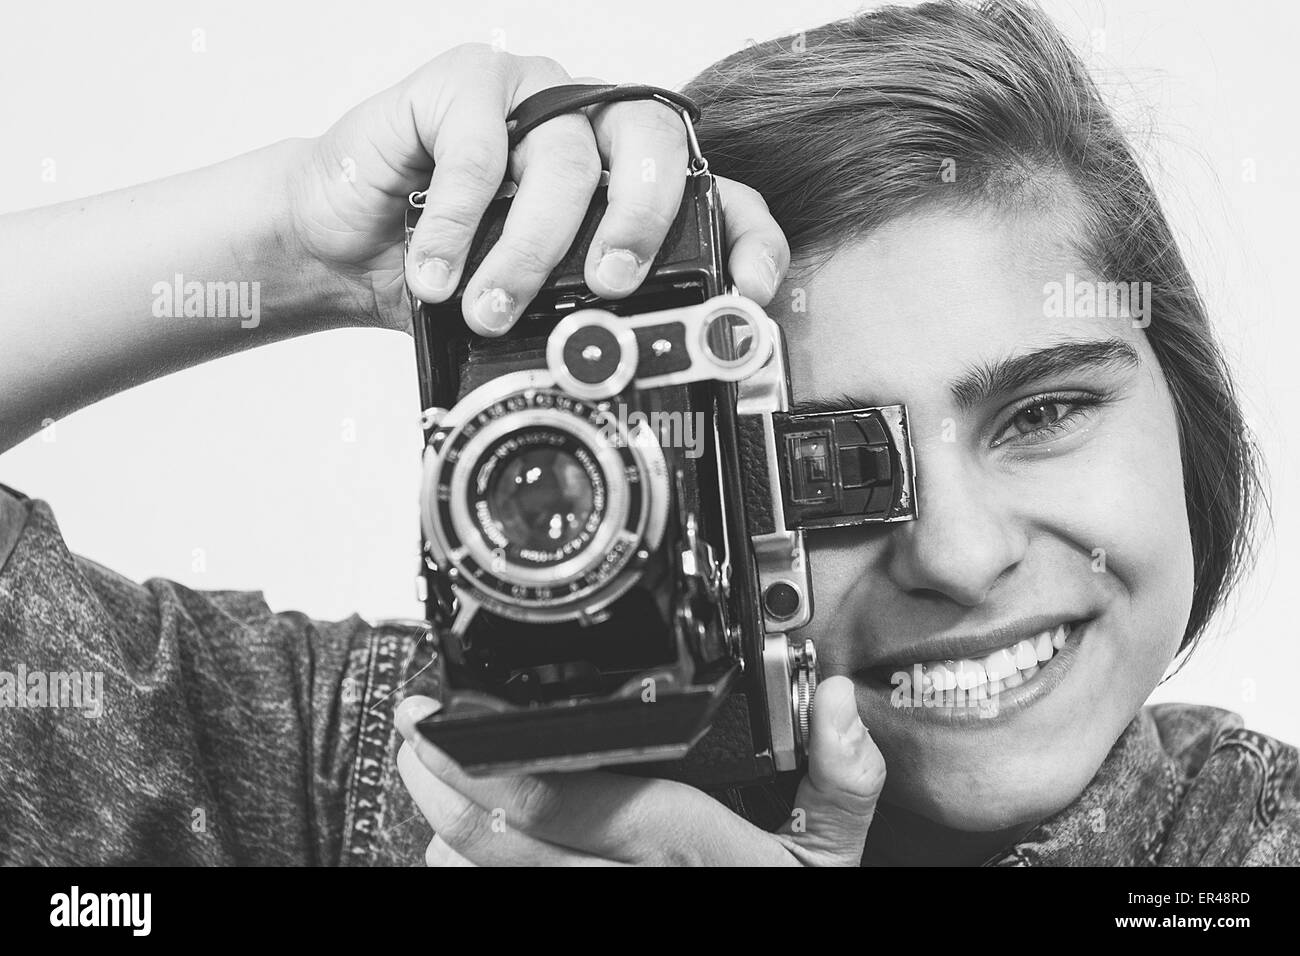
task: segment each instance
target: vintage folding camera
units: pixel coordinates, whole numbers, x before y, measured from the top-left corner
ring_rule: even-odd
[[[584,285],[582,263],[607,199],[599,188],[575,242],[511,332],[495,340],[476,336],[464,324],[459,293],[441,305],[412,303],[425,436],[421,509],[423,556],[421,581],[434,647],[425,665],[443,707],[418,729],[471,773],[528,772],[637,764],[638,770],[714,788],[757,782],[800,766],[818,673],[814,645],[798,635],[813,614],[813,589],[804,549],[805,530],[911,519],[916,513],[912,456],[905,409],[899,405],[812,416],[793,415],[782,331],[756,304],[730,290],[717,187],[699,156],[686,180],[679,213],[642,287],[627,299],[602,301]],[[511,199],[494,200],[477,236],[464,276],[469,276],[499,236]],[[421,210],[414,193],[407,238]]]

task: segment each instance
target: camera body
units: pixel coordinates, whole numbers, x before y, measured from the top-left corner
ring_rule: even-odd
[[[461,318],[460,292],[438,305],[411,300],[426,444],[421,499],[422,548],[421,587],[434,638],[420,672],[443,706],[418,729],[471,773],[532,772],[618,765],[707,787],[742,786],[799,766],[806,745],[817,675],[815,647],[796,633],[812,619],[812,581],[804,549],[804,529],[911,519],[915,514],[914,475],[905,411],[900,405],[815,416],[791,416],[789,379],[782,331],[755,303],[731,291],[725,266],[726,245],[716,184],[705,167],[687,175],[680,210],[642,286],[625,300],[601,300],[583,282],[585,253],[606,206],[605,186],[599,188],[570,249],[512,330],[493,340],[474,335]],[[511,199],[491,203],[462,274],[469,277],[500,234]],[[408,240],[419,213],[408,216]]]

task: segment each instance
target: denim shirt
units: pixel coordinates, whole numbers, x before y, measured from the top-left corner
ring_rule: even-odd
[[[391,718],[424,632],[410,625],[370,625],[358,617],[326,624],[296,613],[272,613],[258,592],[197,591],[158,578],[137,584],[68,551],[50,508],[0,487],[0,864],[161,864],[420,865],[431,833],[398,777],[394,758],[400,742]],[[1300,785],[1295,748],[1243,728],[1239,716],[1211,707],[1165,704],[1142,708],[1116,743],[1093,780],[1073,803],[987,862],[991,865],[1263,865],[1300,863]],[[761,826],[775,828],[790,812],[773,785],[716,795]]]

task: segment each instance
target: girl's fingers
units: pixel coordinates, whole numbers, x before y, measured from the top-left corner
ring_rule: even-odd
[[[455,95],[432,135],[431,152],[435,165],[427,190],[424,208],[413,232],[407,256],[406,273],[410,289],[420,300],[431,303],[445,301],[457,287],[472,239],[487,208],[502,183],[507,168],[507,137],[502,114],[502,93],[486,80],[481,87],[468,87]]]
[[[464,78],[447,90],[410,97],[421,143],[434,161],[423,212],[413,232],[406,271],[412,292],[424,302],[444,302],[461,281],[468,250],[486,210],[509,170],[519,184],[501,235],[465,286],[462,310],[469,327],[479,335],[496,336],[510,329],[574,241],[599,180],[603,158],[610,171],[607,206],[584,262],[587,284],[602,298],[619,298],[639,287],[678,213],[686,183],[688,155],[685,127],[677,111],[653,101],[620,102],[591,108],[589,112],[557,117],[533,129],[509,156],[505,116],[535,91],[573,81],[558,63],[547,58],[498,56],[473,48],[447,67]],[[735,182],[718,178],[730,243],[730,269],[739,292],[766,306],[789,263],[789,247],[758,193]],[[419,82],[438,85],[433,75]]]
[[[762,306],[768,306],[790,265],[790,249],[783,231],[772,217],[762,196],[755,189],[718,176],[718,185],[730,248],[728,262],[733,281],[739,292]]]
[[[804,865],[858,866],[886,776],[884,759],[859,716],[853,682],[844,676],[832,676],[817,686],[813,708],[808,772],[797,791],[795,806],[801,826],[789,821],[780,830]]]
[[[606,774],[577,773],[470,777],[453,759],[421,734],[416,725],[439,707],[429,698],[414,696],[406,698],[395,711],[395,725],[406,741],[399,752],[399,768],[403,752],[461,800],[500,810],[505,821],[546,841],[582,851],[632,861],[647,820],[639,810],[639,790],[664,782],[647,779]],[[611,778],[609,786],[591,788],[583,785],[589,777]],[[435,791],[426,781],[427,792]]]
[[[409,743],[404,743],[398,754],[398,768],[407,789],[438,838],[447,849],[470,864],[480,866],[550,866],[619,865],[614,862],[550,844],[524,833],[509,825],[503,809],[481,806],[430,772],[422,763]],[[434,853],[436,848],[431,845],[428,853]],[[453,857],[438,857],[452,862]]]
[[[594,292],[605,298],[625,297],[642,282],[678,212],[686,183],[688,153],[684,123],[672,108],[652,101],[627,101],[592,107],[591,120],[599,150],[609,168],[608,206],[592,240],[585,265],[585,279]]]
[[[427,867],[475,867],[474,863],[450,848],[446,842],[439,836],[435,834],[426,850],[425,859]]]
[[[403,749],[445,787],[466,803],[492,808],[505,825],[551,847],[565,847],[583,856],[641,864],[684,863],[707,857],[710,847],[759,846],[768,863],[788,863],[788,856],[778,843],[701,791],[670,781],[603,772],[554,773],[541,775],[469,776],[445,753],[421,735],[415,725],[434,708],[428,699],[411,697],[398,706],[396,725],[407,741]],[[480,843],[471,830],[470,841]]]
[[[512,205],[522,213],[509,216],[505,231],[466,289],[465,318],[478,334],[498,335],[512,324],[516,310],[531,298],[572,239],[600,172],[589,124],[582,116],[564,117],[540,127],[519,146],[512,167],[505,120],[511,110],[534,92],[569,81],[567,72],[555,61],[541,57],[515,57],[468,44],[435,70],[416,76],[404,100],[417,128],[418,138],[434,164],[422,213],[413,232],[405,268],[411,291],[424,302],[442,302],[452,295],[462,278],[468,250],[488,207],[510,170],[525,194]],[[549,202],[538,211],[535,196],[559,181]],[[473,312],[472,307],[484,292],[492,294]],[[572,229],[567,241],[562,240],[565,229]],[[493,272],[507,277],[496,282]]]
[[[499,336],[511,327],[574,241],[600,177],[601,166],[590,124],[582,114],[560,116],[533,129],[519,145],[519,183],[499,240],[492,246],[465,288],[462,311],[471,329],[480,335]]]

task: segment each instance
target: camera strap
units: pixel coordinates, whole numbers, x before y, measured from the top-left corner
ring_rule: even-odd
[[[506,120],[511,150],[530,132],[539,125],[555,117],[596,105],[633,100],[652,100],[660,102],[678,112],[686,126],[693,173],[702,173],[708,169],[695,134],[694,123],[701,117],[701,110],[695,102],[681,93],[654,86],[639,84],[567,84],[546,89],[532,95],[519,104]]]
[[[566,84],[542,90],[526,98],[507,116],[508,147],[512,150],[535,128],[548,120],[597,105],[636,100],[654,100],[679,112],[686,129],[690,156],[689,167],[692,176],[700,176],[708,172],[708,164],[696,136],[694,125],[702,115],[700,107],[690,98],[672,90],[644,84]],[[425,191],[417,190],[410,193],[406,224],[408,243],[419,211],[424,205]],[[498,197],[513,195],[514,186],[507,181]]]

